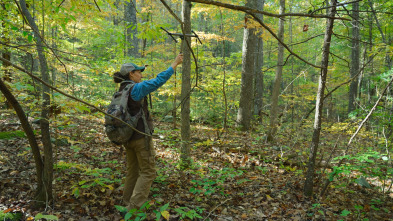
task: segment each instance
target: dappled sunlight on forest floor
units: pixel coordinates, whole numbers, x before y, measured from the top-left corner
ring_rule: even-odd
[[[265,143],[262,133],[255,132],[247,133],[230,129],[224,132],[207,126],[193,125],[191,142],[193,165],[189,170],[179,170],[180,146],[180,132],[167,123],[161,123],[155,132],[162,139],[155,139],[157,167],[157,177],[152,187],[150,207],[145,213],[148,220],[156,220],[156,211],[168,203],[169,220],[191,220],[191,216],[198,220],[365,220],[386,220],[393,219],[393,202],[390,176],[382,180],[384,170],[374,171],[375,175],[360,179],[367,171],[372,173],[372,166],[353,164],[352,171],[347,168],[334,179],[323,198],[318,197],[326,179],[332,171],[333,162],[326,162],[332,149],[337,142],[346,144],[349,135],[344,135],[338,140],[337,132],[331,131],[323,132],[320,151],[323,159],[317,159],[319,166],[315,182],[315,199],[306,199],[303,195],[304,176],[311,136],[305,132],[297,131],[296,142],[293,135],[279,135],[276,145]],[[1,117],[0,126],[1,132],[11,132],[8,137],[0,137],[0,210],[10,213],[22,212],[25,220],[32,220],[37,213],[56,215],[61,220],[121,220],[115,205],[122,205],[122,180],[125,175],[125,153],[122,147],[111,144],[104,134],[102,123],[97,116],[70,118],[67,124],[51,126],[57,130],[52,131],[55,161],[54,186],[54,195],[55,201],[44,210],[37,210],[30,207],[36,185],[35,165],[27,140],[23,135],[19,136],[20,126],[16,117],[12,113]],[[364,147],[366,142],[375,143],[371,138],[365,136],[358,140]],[[355,143],[350,151],[351,156],[355,157],[360,143]],[[371,155],[374,164],[387,164]],[[334,156],[343,154],[339,144]],[[39,138],[38,126],[33,125]],[[385,183],[384,194],[380,186]],[[370,187],[361,182],[365,181]]]

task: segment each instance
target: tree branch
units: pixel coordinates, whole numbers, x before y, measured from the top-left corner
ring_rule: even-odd
[[[287,51],[305,63],[316,68],[322,69],[324,67],[316,65],[315,65],[307,61],[294,52],[280,39],[278,37],[257,15],[255,13],[263,14],[268,16],[277,17],[285,17],[284,15],[290,16],[288,15],[295,16],[306,15],[304,14],[299,14],[293,13],[277,15],[278,14],[269,13],[262,11],[257,10],[247,7],[241,6],[237,6],[229,4],[214,1],[210,0],[190,0],[188,1],[195,2],[213,5],[230,9],[241,11],[246,13],[250,15],[264,28],[285,48],[287,49]],[[329,16],[324,16],[325,19],[327,17],[330,18]]]
[[[94,0],[94,2],[99,11],[101,12],[101,10],[98,5],[96,1],[97,0]]]
[[[239,11],[242,11],[248,13],[256,13],[261,14],[272,17],[279,18],[291,16],[297,17],[301,17],[322,18],[327,18],[341,20],[345,20],[350,21],[350,19],[338,17],[332,17],[325,15],[317,15],[301,13],[290,13],[276,14],[264,11],[262,11],[247,7],[243,6],[234,5],[220,2],[211,0],[190,0],[188,1],[194,2],[222,7]]]
[[[307,61],[291,50],[288,45],[287,45],[271,30],[267,25],[263,23],[261,19],[260,19],[253,13],[245,12],[253,16],[254,19],[259,22],[259,24],[267,30],[282,46],[287,49],[287,51],[300,60],[307,64],[316,68],[322,69],[324,67],[316,65],[315,65]]]
[[[161,2],[167,9],[174,18],[182,25],[183,23],[181,19],[177,16],[169,6],[164,0],[160,0]]]
[[[342,6],[349,4],[350,4],[362,1],[363,0],[355,0],[355,1],[343,3],[340,3],[336,5],[337,7]],[[321,10],[326,9],[333,7],[334,6],[327,6],[325,7],[324,7],[317,9],[310,13],[311,14],[315,13],[316,12]]]
[[[373,55],[366,64],[364,64],[357,74],[352,77],[352,78],[347,81],[340,84],[333,89],[333,90],[326,94],[323,99],[322,102],[328,97],[335,91],[342,86],[349,83],[359,76],[363,71],[366,66],[373,60],[378,53],[377,53]],[[311,113],[315,110],[316,107],[315,106],[311,109],[310,109],[308,113],[303,117],[302,122],[300,125],[301,126],[305,119],[307,119]]]
[[[135,131],[146,136],[153,137],[153,136],[140,131],[135,128],[129,124],[118,118],[112,115],[107,113],[103,110],[87,102],[77,98],[64,92],[63,91],[52,86],[47,83],[40,78],[29,72],[23,68],[16,65],[12,63],[8,60],[1,57],[0,56],[0,60],[4,62],[8,62],[15,68],[27,74],[44,85],[56,91],[65,96],[84,104],[106,115],[116,119],[130,127]]]
[[[66,66],[60,59],[57,55],[52,49],[46,42],[42,36],[41,36],[39,32],[35,31],[35,33],[41,40],[45,46],[51,50],[53,54],[56,58],[63,66],[65,70],[65,71],[68,75],[67,67]],[[18,9],[23,18],[26,22],[33,30],[34,32],[34,29],[29,22],[28,23],[19,5],[16,0],[14,0],[16,5],[18,6]]]
[[[392,83],[393,81],[393,77],[392,77],[388,84],[382,92],[379,98],[368,114],[358,127],[356,131],[352,136],[349,141],[347,145],[349,146],[352,142],[353,140],[357,135],[363,126],[366,121],[367,123],[367,121],[372,114],[375,110],[381,100],[388,89]]]

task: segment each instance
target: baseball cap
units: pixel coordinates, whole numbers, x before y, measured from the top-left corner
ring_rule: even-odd
[[[136,64],[132,63],[127,63],[122,65],[120,71],[121,75],[126,75],[130,72],[136,70],[140,70],[142,73],[145,69],[145,67],[143,66],[137,66]]]

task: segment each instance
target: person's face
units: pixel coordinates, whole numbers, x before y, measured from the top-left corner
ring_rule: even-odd
[[[142,72],[140,70],[136,70],[131,72],[130,72],[129,76],[131,80],[137,83],[140,83],[142,78]]]

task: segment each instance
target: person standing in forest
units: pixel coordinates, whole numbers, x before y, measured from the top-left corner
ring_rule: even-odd
[[[128,210],[134,209],[138,209],[147,201],[151,186],[156,176],[155,159],[155,152],[151,137],[137,132],[134,132],[129,141],[124,144],[126,151],[127,171],[124,188],[123,196],[123,200]],[[183,59],[183,55],[179,54],[168,69],[158,74],[154,79],[142,81],[142,73],[146,68],[143,66],[138,66],[133,63],[127,63],[122,65],[120,71],[115,73],[113,77],[115,83],[121,83],[119,91],[123,90],[132,81],[135,83],[131,90],[127,105],[131,116],[137,115],[142,107],[145,114],[146,123],[141,117],[137,123],[136,130],[143,132],[153,132],[152,119],[149,112],[146,96],[160,87],[171,77],[178,65],[182,63]]]

